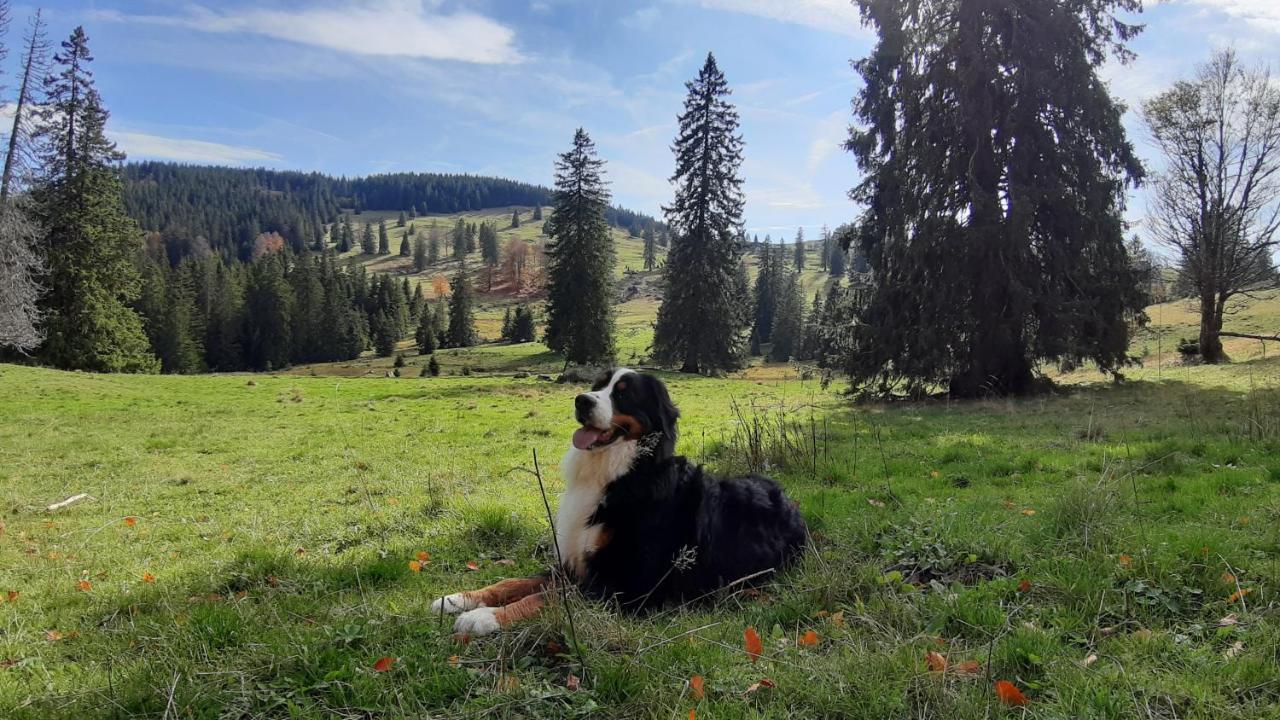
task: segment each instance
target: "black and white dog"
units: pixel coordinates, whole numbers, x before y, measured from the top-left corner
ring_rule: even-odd
[[[776,483],[765,477],[716,478],[675,452],[679,413],[660,378],[623,368],[602,376],[589,392],[575,397],[575,417],[581,427],[573,433],[572,446],[560,464],[565,484],[557,515],[556,544],[561,568],[587,595],[617,602],[625,609],[639,609],[703,598],[732,583],[758,581],[790,563],[803,548],[807,535],[802,516]],[[455,624],[457,634],[483,635],[539,613],[552,576],[544,576],[506,580],[480,590],[449,595],[433,602],[433,612],[462,612]]]

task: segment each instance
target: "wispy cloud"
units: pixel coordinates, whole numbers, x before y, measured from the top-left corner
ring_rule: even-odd
[[[784,22],[802,25],[825,31],[847,35],[859,35],[863,33],[859,12],[854,4],[848,0],[698,0],[703,7],[748,14]]]
[[[1236,19],[1242,20],[1256,28],[1271,33],[1280,34],[1280,3],[1275,0],[1180,0],[1180,4],[1195,6],[1216,10]]]
[[[208,32],[253,34],[360,55],[421,58],[487,64],[512,64],[524,60],[515,46],[515,30],[489,18],[467,11],[444,13],[433,10],[436,3],[419,0],[365,0],[353,4],[271,10],[252,8],[217,10],[192,4],[183,15],[133,15],[112,11],[94,12],[97,19],[187,28]]]
[[[648,30],[654,27],[661,16],[660,8],[653,6],[648,6],[635,11],[635,12],[623,17],[620,22],[625,26],[637,30]]]
[[[283,157],[276,153],[253,148],[192,139],[173,138],[138,132],[113,131],[108,134],[129,157],[171,160],[183,162],[238,165],[257,164],[270,164],[282,161]]]
[[[809,150],[808,159],[808,171],[811,176],[831,157],[840,149],[848,134],[848,114],[843,111],[837,111],[830,114],[819,123]]]

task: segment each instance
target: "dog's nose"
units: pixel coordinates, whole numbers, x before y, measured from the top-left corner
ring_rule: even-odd
[[[578,422],[585,425],[596,403],[595,398],[588,394],[580,394],[575,399],[575,415]]]

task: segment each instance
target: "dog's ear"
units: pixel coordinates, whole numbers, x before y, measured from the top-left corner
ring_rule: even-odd
[[[677,438],[677,424],[680,414],[678,409],[674,404],[664,383],[658,378],[651,375],[646,375],[657,416],[657,426],[664,436],[664,445],[668,455],[673,454]]]

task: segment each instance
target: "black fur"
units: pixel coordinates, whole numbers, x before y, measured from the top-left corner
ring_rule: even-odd
[[[758,584],[794,560],[806,542],[807,530],[798,509],[773,480],[759,475],[718,479],[684,457],[674,455],[679,414],[661,379],[636,372],[622,377],[612,393],[615,412],[635,417],[643,429],[642,451],[629,472],[610,483],[590,523],[600,525],[607,542],[588,558],[581,586],[589,595],[618,601],[625,608],[638,609],[706,597],[726,585],[749,577]]]

